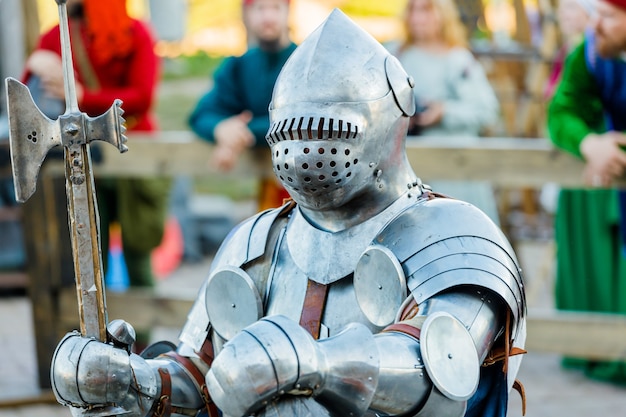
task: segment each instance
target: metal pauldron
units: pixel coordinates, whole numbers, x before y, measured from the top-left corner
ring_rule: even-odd
[[[526,303],[521,269],[510,244],[499,228],[483,213],[471,204],[448,198],[437,198],[416,206],[405,211],[386,227],[377,238],[377,243],[390,249],[401,264],[406,277],[407,287],[419,305],[438,294],[455,287],[464,286],[472,286],[490,291],[504,301],[512,315],[511,336],[516,337],[520,323],[526,315]],[[407,235],[413,236],[408,245]]]
[[[225,268],[240,267],[245,264],[261,258],[265,252],[267,243],[271,238],[271,230],[276,223],[282,220],[283,211],[288,209],[288,204],[282,207],[261,213],[241,223],[234,229],[230,233],[223,243],[212,262],[209,276],[198,292],[198,296],[187,316],[187,320],[179,336],[180,341],[190,348],[190,352],[201,350],[203,342],[210,336],[209,330],[212,326],[207,310],[207,301],[205,296],[208,278],[212,277],[218,271]],[[218,353],[222,344],[216,344],[215,348]],[[270,262],[271,258],[267,258],[266,262]]]

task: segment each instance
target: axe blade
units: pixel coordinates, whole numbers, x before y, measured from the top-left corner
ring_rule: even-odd
[[[37,107],[27,86],[10,76],[5,82],[7,95],[10,149],[15,191],[17,201],[25,203],[35,191],[39,172],[47,154],[51,148],[61,145],[61,137],[60,124],[46,117]],[[27,119],[29,123],[22,123]]]

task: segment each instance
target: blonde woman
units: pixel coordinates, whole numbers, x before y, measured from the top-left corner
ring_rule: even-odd
[[[398,58],[415,83],[414,90],[418,110],[411,120],[409,135],[440,136],[445,140],[470,141],[498,120],[499,112],[499,103],[482,67],[469,50],[465,29],[460,20],[458,10],[452,0],[408,0],[404,14],[405,38],[388,46],[390,52]],[[488,215],[495,223],[499,224],[498,208],[492,184],[485,182],[452,181],[423,178],[436,191],[472,203]]]
[[[460,20],[458,10],[452,0],[409,0],[404,13],[405,38],[399,42],[389,45],[390,52],[396,55],[407,71],[416,80],[414,89],[419,110],[412,120],[411,133],[425,135],[442,135],[477,136],[487,127],[497,120],[499,113],[499,103],[482,67],[469,50],[465,29]]]

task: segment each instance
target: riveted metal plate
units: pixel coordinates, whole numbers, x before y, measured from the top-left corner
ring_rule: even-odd
[[[378,245],[368,247],[360,257],[354,272],[354,286],[357,300],[361,309],[369,321],[375,325],[381,327],[392,323],[400,306],[407,296],[406,280],[402,267],[392,251],[383,246]]]
[[[241,330],[259,319],[262,314],[262,302],[258,291],[249,275],[242,269],[230,266],[226,266],[218,270],[208,279],[205,293],[206,299],[206,307],[210,322],[216,332],[225,339],[229,340]]]
[[[421,343],[420,347],[425,366],[430,377],[434,384],[446,397],[458,401],[464,401],[471,397],[477,389],[479,380],[480,366],[477,353],[472,339],[467,329],[456,319],[448,313],[438,312],[428,316],[421,330]]]

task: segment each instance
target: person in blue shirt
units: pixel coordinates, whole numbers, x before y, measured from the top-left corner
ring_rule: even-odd
[[[189,126],[199,137],[216,145],[213,162],[219,169],[228,170],[234,166],[240,154],[250,148],[256,147],[267,148],[265,137],[269,127],[269,116],[268,109],[275,81],[284,64],[296,47],[289,34],[289,0],[243,0],[242,16],[252,45],[244,55],[228,57],[215,72],[213,88],[201,97],[189,118]],[[281,206],[283,199],[290,197],[274,178],[260,178],[259,201],[259,209]]]

